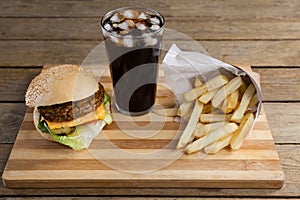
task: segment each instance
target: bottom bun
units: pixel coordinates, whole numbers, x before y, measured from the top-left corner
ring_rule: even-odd
[[[55,141],[52,136],[51,134],[45,133],[40,130],[39,130],[38,126],[40,115],[36,107],[33,112],[33,119],[34,125],[36,129],[40,134],[43,137],[48,140],[52,141],[56,142]]]

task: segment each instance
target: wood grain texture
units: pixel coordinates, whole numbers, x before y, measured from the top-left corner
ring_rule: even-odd
[[[2,177],[2,174],[4,170],[6,163],[10,154],[11,150],[13,146],[12,144],[5,144],[1,143],[0,146],[0,153],[1,151],[0,158],[0,173]]]
[[[254,69],[254,71],[260,74],[262,94],[263,96],[263,101],[300,101],[300,93],[294,91],[300,91],[300,68],[271,68],[273,67],[259,68],[259,67]],[[24,96],[27,88],[31,80],[40,72],[40,68],[35,69],[17,68],[0,68],[0,93],[4,95],[0,95],[0,101],[24,101]],[[103,81],[108,81],[111,79],[108,77],[100,79]],[[164,93],[167,94],[167,91],[164,90]],[[109,86],[110,91],[112,86]],[[163,79],[161,77],[160,81]]]
[[[29,41],[31,40],[25,41],[7,41],[5,40],[0,42],[0,66],[42,66],[48,63],[58,64],[65,63],[81,64],[86,57],[101,41]],[[300,42],[299,40],[285,41],[274,41],[201,41],[200,43],[209,54],[210,55],[225,62],[237,65],[246,64],[250,64],[253,66],[296,66],[300,65],[298,56],[300,52],[299,48]],[[183,44],[187,47],[191,46],[190,42],[182,41],[170,41],[165,43],[168,46],[175,42],[179,44]]]
[[[204,18],[209,20],[214,19],[218,20],[227,19],[235,20],[256,19],[295,19],[297,20],[300,14],[297,8],[300,6],[298,1],[265,0],[251,1],[245,1],[233,0],[225,1],[221,0],[211,1],[206,1],[190,0],[182,4],[182,0],[172,0],[172,2],[158,0],[150,1],[129,0],[121,1],[103,1],[99,0],[77,1],[67,1],[69,0],[47,2],[40,0],[31,1],[21,0],[12,0],[1,4],[1,12],[0,16],[5,17],[96,17],[104,15],[108,11],[117,8],[127,6],[137,6],[155,8],[161,12],[166,16],[186,17],[191,16],[203,19]]]
[[[261,82],[260,81],[263,98],[263,99],[267,101],[299,101],[300,99],[300,93],[295,91],[300,91],[300,68],[294,68],[296,69],[288,68],[275,68],[271,69],[263,68],[256,68],[252,71],[254,71],[260,74]]]
[[[275,142],[278,143],[285,144],[283,143],[298,144],[300,143],[299,131],[300,133],[300,115],[298,111],[300,110],[300,103],[266,103],[265,102],[264,107],[271,130],[274,137]]]
[[[36,131],[32,125],[27,127],[25,132],[21,131],[18,136],[4,172],[3,177],[9,187],[43,187],[128,187],[205,187],[224,188],[259,187],[276,188],[281,186],[283,178],[278,155],[277,155],[271,134],[266,123],[265,126],[256,125],[252,134],[247,140],[241,150],[232,152],[233,151],[224,150],[213,156],[206,156],[202,159],[196,154],[190,156],[185,155],[172,161],[167,166],[153,172],[133,174],[111,169],[112,166],[118,166],[123,170],[137,170],[136,166],[143,167],[151,165],[161,162],[161,160],[153,161],[155,157],[144,155],[142,160],[133,150],[129,157],[119,157],[119,153],[114,153],[115,150],[122,149],[131,152],[131,148],[137,148],[138,152],[150,152],[144,151],[145,147],[158,150],[166,151],[166,153],[160,155],[171,155],[175,148],[177,139],[174,140],[174,135],[166,142],[171,144],[170,149],[166,148],[166,143],[160,144],[160,138],[142,140],[137,138],[124,140],[113,139],[108,142],[117,145],[117,149],[112,150],[110,145],[106,146],[107,140],[111,134],[109,129],[103,133],[106,137],[99,136],[95,139],[88,152],[84,151],[79,152],[75,152],[58,144],[44,140],[41,137],[36,139]],[[105,157],[99,158],[100,165],[94,157],[100,152],[106,152],[105,155],[109,155],[108,161]],[[258,123],[266,120],[263,113],[259,118]],[[175,125],[172,133],[176,134],[177,122],[171,122]],[[117,133],[122,135],[122,132],[133,130],[130,126],[130,130],[122,129]],[[267,135],[264,137],[260,137],[260,128]],[[71,163],[78,159],[84,163],[73,164]],[[68,156],[73,160],[67,161]],[[42,166],[46,163],[48,167]],[[29,117],[30,123],[33,120]],[[20,130],[24,130],[22,125]],[[153,129],[158,126],[154,125]],[[28,120],[27,116],[24,120]],[[262,146],[258,146],[261,142]],[[266,140],[265,137],[270,138]]]
[[[29,69],[21,68],[17,69],[13,68],[0,68],[0,101],[24,101],[25,94],[28,86],[30,82],[34,77],[40,73],[41,69],[37,68],[38,69]]]
[[[300,125],[299,123],[300,117],[297,111],[300,109],[300,103],[264,103],[264,110],[265,108],[267,118],[269,122],[271,131],[274,138],[275,143],[282,144],[290,144],[294,143],[299,144],[300,140],[298,133],[300,129]],[[14,142],[20,126],[23,119],[26,108],[24,103],[0,103],[0,112],[2,117],[0,119],[0,123],[7,125],[0,128],[0,143],[5,144]],[[33,116],[27,116],[30,118]],[[166,134],[170,134],[167,131]],[[166,138],[170,138],[167,135]]]
[[[0,103],[0,124],[4,125],[6,126],[0,126],[0,143],[2,144],[9,143],[13,143],[15,140],[18,131],[20,127],[23,120],[24,114],[26,110],[26,106],[22,103],[16,104],[18,103]]]
[[[300,183],[299,174],[296,172],[300,166],[299,160],[298,160],[300,149],[300,145],[289,146],[291,145],[277,145],[276,148],[278,150],[280,158],[285,162],[282,162],[284,173],[286,178],[283,187],[280,189],[258,189],[260,190],[252,189],[199,189],[187,188],[183,189],[175,188],[168,188],[167,190],[162,188],[137,188],[139,189],[130,188],[77,188],[76,191],[72,188],[38,189],[40,190],[32,189],[7,189],[0,182],[0,191],[2,195],[17,196],[29,194],[42,195],[85,195],[90,196],[109,195],[114,194],[114,196],[133,195],[145,196],[149,195],[154,196],[171,196],[184,197],[201,196],[220,197],[224,196],[239,197],[243,196],[246,197],[252,196],[253,197],[264,197],[271,196],[275,198],[285,196],[296,197],[299,191]],[[1,152],[7,152],[8,156],[12,145],[3,147]]]
[[[250,19],[247,22],[239,20],[208,20],[204,18],[193,18],[189,19],[178,17],[166,17],[166,28],[176,30],[183,33],[196,40],[267,40],[278,39],[282,40],[291,39],[298,39],[300,38],[299,34],[300,30],[299,22],[293,20],[289,21],[283,20],[272,20]],[[100,25],[100,17],[96,18],[0,18],[0,34],[2,40],[83,40],[102,40],[102,35]]]
[[[233,151],[229,149],[224,149],[215,155],[196,154],[190,155],[182,154],[176,147],[180,134],[185,126],[169,118],[165,118],[151,113],[146,121],[145,116],[132,118],[128,116],[112,114],[114,121],[110,126],[106,126],[101,134],[96,137],[88,150],[76,152],[60,144],[44,140],[41,136],[37,137],[38,133],[32,123],[32,109],[28,109],[2,177],[8,187],[15,188],[25,188],[90,187],[140,187],[213,188],[279,188],[283,185],[284,176],[264,111],[260,114],[252,132],[239,151]],[[164,88],[158,87],[157,100],[166,98],[159,93]],[[101,83],[105,86],[110,84],[109,79],[103,79],[108,81]],[[169,104],[173,104],[172,98],[168,98]]]
[[[186,197],[199,196],[220,197],[224,196],[239,197],[264,197],[271,196],[275,198],[285,196],[296,197],[299,192],[300,181],[297,171],[300,166],[300,163],[298,159],[300,150],[300,145],[276,145],[282,164],[285,176],[285,183],[281,189],[258,189],[260,190],[252,189],[208,189],[186,188],[182,189],[178,188],[168,188],[167,190],[164,188],[137,188],[139,189],[131,188],[76,188],[76,192],[73,188],[38,189],[40,190],[32,189],[7,189],[0,182],[0,190],[1,194],[11,196],[17,196],[29,194],[34,194],[38,196],[43,195],[83,195],[90,196],[109,195],[114,194],[114,196],[122,196],[127,195],[131,196],[135,195],[144,196],[169,196]],[[7,155],[9,154],[12,147],[12,145],[1,145],[1,151]],[[6,162],[5,158],[3,162]]]
[[[13,0],[0,2],[0,66],[42,66],[46,63],[75,63],[80,64],[85,55],[94,47],[100,36],[97,28],[92,29],[103,14],[114,8],[130,5],[136,5],[155,8],[161,12],[166,18],[168,27],[176,29],[176,22],[180,24],[179,31],[184,33],[208,45],[205,47],[211,55],[223,60],[237,65],[246,63],[258,66],[254,69],[261,74],[264,100],[273,102],[265,102],[264,107],[270,127],[283,169],[285,176],[285,183],[281,189],[229,189],[167,188],[81,188],[29,189],[13,189],[5,188],[0,182],[0,197],[6,197],[32,198],[41,199],[46,196],[69,199],[87,197],[91,199],[106,196],[110,198],[118,196],[132,198],[150,196],[156,198],[177,197],[243,198],[299,198],[300,192],[299,172],[300,168],[299,157],[300,147],[299,128],[299,97],[297,92],[299,87],[297,67],[300,66],[299,57],[299,1],[265,0],[246,1],[232,0],[225,1],[221,0],[205,1],[192,0],[186,1],[177,0],[167,1],[154,0],[150,1],[127,0],[119,1],[88,0],[84,1],[74,0],[45,1],[39,0]],[[10,107],[2,101],[24,101],[23,96],[18,93],[17,87],[20,93],[24,93],[29,76],[24,69],[24,74],[0,69],[0,113],[6,117],[0,117],[0,171],[1,175],[21,123],[25,110],[24,103],[12,103]],[[20,79],[19,83],[12,89],[9,79],[15,80]],[[85,28],[75,29],[77,24]],[[5,81],[1,81],[6,75],[10,75]],[[79,166],[83,165],[85,161],[81,160]],[[288,85],[289,75],[292,81]],[[272,66],[278,66],[283,67],[277,69]],[[166,131],[166,139],[170,136]],[[67,163],[61,163],[62,168]],[[265,68],[271,66],[269,71]]]

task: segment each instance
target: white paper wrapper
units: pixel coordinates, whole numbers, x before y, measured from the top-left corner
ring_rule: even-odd
[[[255,114],[255,118],[258,118],[262,103],[262,99],[259,85],[255,81],[247,72],[239,68],[226,63],[199,52],[183,51],[178,48],[176,44],[173,44],[166,55],[163,61],[162,65],[166,80],[167,83],[177,97],[179,105],[182,101],[182,97],[184,93],[192,89],[194,80],[195,77],[199,77],[204,82],[219,74],[224,74],[230,79],[236,76],[241,76],[245,82],[249,84],[252,82],[255,86],[258,97],[259,102],[256,109]]]

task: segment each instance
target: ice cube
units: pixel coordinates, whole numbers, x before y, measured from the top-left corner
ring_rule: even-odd
[[[115,23],[111,26],[113,26],[113,28],[118,28],[118,24]]]
[[[142,11],[141,13],[138,17],[138,19],[147,19],[147,17]]]
[[[134,15],[133,11],[129,10],[126,10],[123,14],[124,17],[127,18],[131,19],[134,18],[135,15]]]
[[[125,20],[124,22],[120,23],[118,26],[120,29],[127,30],[129,29],[128,24]]]
[[[107,31],[111,31],[112,29],[111,25],[109,24],[105,24],[104,27]]]
[[[160,22],[160,20],[156,17],[152,17],[154,18],[150,18],[150,23],[153,24],[159,24]]]
[[[157,39],[156,38],[148,37],[144,39],[145,45],[146,46],[153,46],[157,44]]]
[[[140,23],[137,23],[136,26],[139,30],[145,30],[147,28],[144,24]]]
[[[153,24],[150,28],[150,29],[155,31],[161,28],[160,27],[160,26],[156,24]]]
[[[131,20],[126,20],[127,23],[129,27],[135,27],[135,23]]]
[[[131,35],[126,35],[125,37],[124,35],[123,44],[126,48],[127,47],[133,47],[133,40]]]
[[[117,13],[113,15],[110,19],[111,22],[120,22],[120,19],[118,13]]]

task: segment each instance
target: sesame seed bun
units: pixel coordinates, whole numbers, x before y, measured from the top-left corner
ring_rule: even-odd
[[[89,96],[94,94],[98,89],[98,81],[94,78],[93,74],[85,70],[81,67],[74,65],[70,65],[66,64],[52,67],[42,70],[42,72],[32,80],[27,90],[25,97],[26,105],[30,107],[34,107],[52,105],[71,101],[75,101],[83,99]]]

